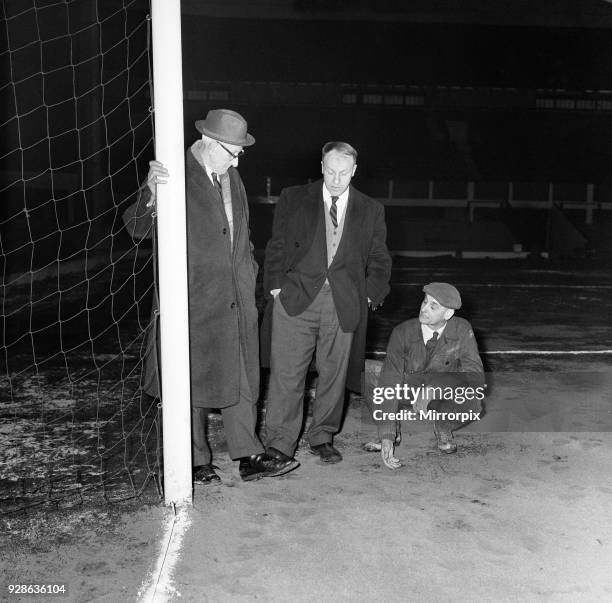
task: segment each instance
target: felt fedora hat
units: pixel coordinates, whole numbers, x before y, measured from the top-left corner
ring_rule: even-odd
[[[234,111],[226,109],[217,109],[209,111],[205,119],[196,121],[195,126],[199,132],[211,138],[222,142],[239,146],[249,146],[255,143],[254,137],[247,132],[247,122],[240,114]]]

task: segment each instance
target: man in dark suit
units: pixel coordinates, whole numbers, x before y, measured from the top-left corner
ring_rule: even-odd
[[[341,461],[343,456],[332,446],[333,436],[340,429],[346,385],[359,392],[361,388],[368,304],[374,309],[382,303],[389,290],[391,259],[386,246],[386,230],[383,206],[349,185],[356,170],[357,151],[346,142],[328,142],[322,149],[322,179],[309,185],[290,187],[283,190],[275,211],[272,237],[267,246],[264,270],[264,290],[273,296],[270,384],[266,412],[267,454],[283,461],[291,460],[296,448],[303,418],[303,399],[306,375],[315,350],[318,379],[309,436],[310,451],[329,464]]]

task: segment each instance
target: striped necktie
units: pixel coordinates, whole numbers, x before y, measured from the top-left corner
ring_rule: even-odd
[[[339,197],[337,196],[332,196],[331,198],[332,204],[330,210],[330,215],[334,228],[338,228],[337,211],[337,201]]]

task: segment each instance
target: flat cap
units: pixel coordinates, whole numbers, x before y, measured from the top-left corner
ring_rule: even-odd
[[[446,283],[434,282],[428,284],[423,287],[423,291],[433,297],[444,307],[454,309],[460,309],[462,304],[460,293],[453,285]]]

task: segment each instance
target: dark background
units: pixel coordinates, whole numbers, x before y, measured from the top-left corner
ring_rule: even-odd
[[[426,22],[422,19],[449,18],[448,11],[434,9],[446,3],[432,3],[433,8],[407,15],[399,3],[356,3],[358,10],[349,3],[284,3],[294,18],[280,18],[261,1],[261,18],[227,18],[187,14],[183,20],[184,88],[189,91],[228,92],[222,101],[202,98],[185,101],[186,140],[193,139],[192,122],[214,106],[230,105],[245,113],[258,142],[240,167],[249,189],[259,194],[266,175],[279,182],[317,177],[320,146],[329,139],[347,139],[360,150],[358,181],[379,178],[593,182],[608,182],[611,158],[612,110],[544,110],[535,106],[535,98],[549,92],[550,97],[608,98],[597,91],[612,90],[612,32],[597,25],[603,18],[593,18],[589,26],[577,26],[587,18],[572,14],[566,2],[566,23],[575,18],[574,26],[557,27],[559,3],[537,3],[551,10],[543,16],[522,2],[524,26],[512,22],[499,3],[464,3],[466,20],[470,19],[470,6],[497,23]],[[367,105],[362,101],[365,93],[424,95],[422,106]],[[348,106],[341,98],[347,92],[357,94],[357,104]],[[597,8],[612,13],[606,2],[598,2]]]
[[[184,144],[198,137],[192,123],[212,108],[231,107],[244,114],[257,141],[241,162],[240,170],[250,196],[277,195],[282,187],[320,177],[320,146],[332,139],[348,140],[360,151],[355,186],[374,197],[387,198],[391,179],[394,198],[427,198],[429,180],[436,182],[436,196],[464,199],[467,183],[473,181],[480,198],[503,199],[510,181],[529,191],[528,198],[546,201],[549,182],[557,186],[556,198],[584,202],[586,185],[594,184],[594,202],[612,202],[612,5],[602,0],[529,2],[523,0],[406,2],[387,0],[287,0],[283,1],[183,0]],[[109,255],[131,244],[122,228],[121,213],[133,200],[154,154],[150,70],[149,4],[144,0],[83,0],[66,4],[40,0],[6,0],[0,9],[4,24],[0,32],[0,104],[4,118],[0,124],[0,239],[3,271],[10,275],[83,256]],[[422,245],[436,249],[467,215],[413,207],[388,211],[391,221],[435,220],[439,227],[436,241]],[[543,248],[548,217],[535,210],[527,215],[498,212],[489,216],[497,224],[535,222],[530,232],[508,234],[529,250]],[[595,229],[583,227],[584,215],[566,216],[600,254],[606,254],[608,211],[596,206]],[[262,250],[269,235],[272,207],[252,211],[255,243]],[[467,230],[462,236],[480,247],[490,244]],[[400,230],[392,234],[395,245],[410,237]]]

